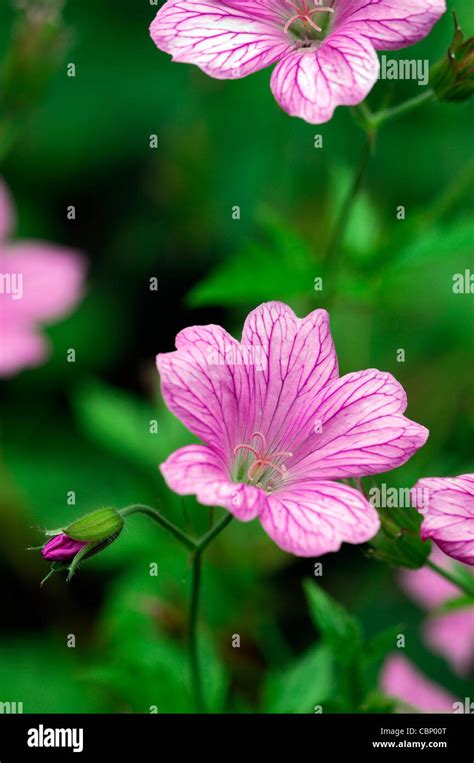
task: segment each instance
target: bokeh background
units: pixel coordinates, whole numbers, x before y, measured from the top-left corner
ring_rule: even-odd
[[[20,92],[16,141],[0,150],[1,171],[18,205],[18,236],[50,240],[81,250],[89,263],[85,298],[69,318],[46,329],[54,350],[47,362],[4,383],[2,487],[0,510],[0,578],[1,582],[0,701],[24,702],[24,712],[107,712],[192,711],[184,640],[191,568],[182,547],[143,517],[134,517],[117,543],[85,565],[69,586],[59,574],[39,588],[48,565],[26,546],[42,543],[41,528],[59,526],[98,506],[148,502],[197,534],[209,527],[209,511],[190,498],[180,499],[167,490],[156,466],[192,436],[162,407],[154,354],[173,349],[174,336],[185,325],[217,322],[238,336],[247,311],[266,299],[284,299],[301,315],[317,307],[328,307],[342,373],[374,366],[393,373],[408,391],[410,417],[431,428],[430,441],[407,465],[378,479],[394,486],[411,486],[420,476],[446,476],[472,471],[472,357],[473,319],[472,294],[452,294],[452,275],[474,267],[472,104],[430,104],[382,128],[363,189],[322,292],[314,291],[314,278],[326,275],[322,255],[365,139],[347,109],[338,109],[331,123],[315,127],[283,114],[270,94],[268,70],[236,82],[211,80],[194,67],[174,63],[151,42],[147,28],[157,9],[148,3],[66,1],[59,30],[46,44],[25,33],[25,12],[4,1],[0,8],[0,64],[3,68],[0,126],[10,125],[10,108]],[[211,710],[309,712],[321,700],[327,709],[358,711],[388,706],[375,694],[377,659],[367,672],[368,692],[356,698],[344,690],[339,668],[312,623],[302,583],[313,576],[313,560],[297,559],[277,549],[256,524],[234,522],[205,555],[201,630],[206,692]],[[424,673],[460,697],[470,696],[468,685],[422,643],[419,632],[424,613],[402,593],[390,566],[372,558],[366,548],[346,546],[340,553],[324,556],[323,588],[361,622],[367,640],[388,628],[407,635],[407,654]],[[448,13],[424,42],[393,56],[439,59],[451,40],[452,21]],[[379,82],[368,99],[373,107],[397,102],[420,92],[417,82]],[[468,35],[474,33],[471,0],[456,0],[457,14]],[[9,77],[20,39],[23,65]],[[66,206],[76,205],[76,221],[66,220]],[[69,347],[76,348],[76,364],[64,361]],[[159,278],[158,292],[149,292],[149,277]],[[398,204],[406,207],[406,221],[395,218]],[[66,504],[69,490],[77,491],[76,506]],[[76,65],[76,77],[66,77],[66,63]],[[76,648],[66,647],[67,634],[76,634]],[[158,434],[148,433],[151,419],[158,420]],[[232,634],[240,634],[241,648],[232,648]],[[316,134],[323,135],[323,149],[313,147]],[[149,148],[151,134],[158,135],[158,149]],[[396,362],[399,347],[406,351],[405,363]],[[148,575],[152,562],[158,563],[158,577]],[[240,220],[231,218],[234,205],[240,206]]]

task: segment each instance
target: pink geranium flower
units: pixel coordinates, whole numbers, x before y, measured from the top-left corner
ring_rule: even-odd
[[[84,259],[75,251],[60,247],[48,242],[25,240],[14,242],[9,240],[15,218],[11,198],[4,183],[0,181],[0,376],[9,377],[24,368],[40,364],[48,355],[48,341],[39,330],[39,324],[53,322],[70,312],[81,297],[85,268]]]
[[[425,478],[418,481],[412,491],[412,502],[424,516],[421,528],[421,536],[423,540],[430,538],[449,556],[469,565],[474,565],[474,474],[468,474],[452,478]],[[428,494],[427,507],[425,504],[417,506],[418,496]]]
[[[464,607],[439,614],[431,613],[423,625],[423,636],[429,646],[436,652],[444,656],[459,675],[468,675],[474,664],[474,607],[466,604]],[[418,570],[401,570],[399,574],[400,583],[406,592],[425,609],[435,609],[448,601],[459,597],[460,593],[458,587],[426,566]],[[453,561],[435,546],[430,557],[437,565],[449,570]]]
[[[446,9],[445,0],[217,0],[168,0],[160,10],[151,25],[150,33],[157,46],[173,56],[173,60],[197,65],[208,75],[222,79],[239,78],[278,62],[271,77],[271,89],[280,106],[291,115],[300,117],[311,123],[323,123],[330,119],[337,105],[355,105],[365,98],[377,80],[379,68],[376,50],[391,50],[406,47],[425,37]]]
[[[455,697],[446,690],[428,679],[406,658],[402,655],[394,654],[389,657],[383,667],[381,677],[381,685],[384,692],[400,702],[402,709],[410,710],[415,709],[430,713],[442,713],[453,712]]]
[[[339,377],[337,359],[326,310],[316,310],[300,320],[287,305],[271,301],[252,311],[246,319],[240,344],[219,325],[195,326],[181,331],[176,338],[177,351],[157,356],[164,400],[172,412],[206,444],[188,446],[175,451],[160,468],[170,488],[180,494],[195,494],[202,504],[223,506],[241,520],[248,521],[258,517],[264,529],[281,548],[300,556],[315,556],[339,549],[342,542],[359,543],[369,540],[380,528],[377,512],[358,490],[333,480],[385,472],[403,464],[425,441],[429,431],[403,416],[407,403],[404,389],[390,374],[371,369]]]

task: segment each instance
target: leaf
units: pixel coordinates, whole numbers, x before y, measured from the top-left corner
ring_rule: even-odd
[[[362,633],[360,623],[328,594],[311,580],[306,580],[303,585],[306,594],[313,623],[320,632],[324,640],[333,648],[335,657],[340,661],[346,663],[351,661],[362,646]]]
[[[250,305],[271,299],[291,301],[312,291],[315,274],[314,256],[304,240],[267,212],[262,222],[263,235],[261,241],[249,243],[240,251],[221,264],[206,278],[194,287],[188,295],[187,302],[194,307],[206,305]]]
[[[318,645],[307,652],[288,668],[268,676],[265,692],[266,697],[265,706],[265,712],[272,713],[313,713],[315,706],[323,704],[333,691],[334,687],[334,663],[330,647],[323,645]]]
[[[109,450],[129,460],[145,469],[151,468],[156,472],[157,465],[180,445],[193,441],[192,434],[183,435],[187,431],[180,423],[164,406],[159,410],[147,403],[121,391],[97,382],[92,382],[78,389],[74,401],[75,407],[80,424],[87,434]],[[149,425],[156,421],[156,431]]]
[[[373,554],[376,558],[393,565],[405,567],[409,569],[418,569],[424,566],[431,551],[431,542],[421,540],[420,529],[422,518],[419,512],[410,507],[402,508],[392,508],[388,509],[383,507],[378,510],[381,521],[381,528],[378,534],[369,543],[374,549]]]

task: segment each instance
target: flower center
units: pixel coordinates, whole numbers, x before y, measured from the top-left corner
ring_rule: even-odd
[[[320,5],[320,0],[314,0],[316,7],[311,8],[310,4],[311,0],[284,0],[296,12],[288,20],[283,28],[286,34],[292,26],[292,33],[302,40],[318,39],[324,28],[329,23],[329,18],[325,19],[322,27],[312,17],[316,14],[324,12],[330,14],[335,13],[332,7]]]
[[[274,489],[276,481],[286,479],[288,472],[282,460],[292,457],[293,453],[284,451],[276,451],[270,452],[267,446],[265,436],[258,431],[251,434],[250,443],[255,438],[259,438],[259,442],[255,447],[246,443],[238,444],[234,449],[234,455],[240,454],[244,451],[252,456],[253,460],[249,465],[248,458],[237,458],[234,473],[235,480],[240,482],[245,481],[258,487],[264,488],[268,493]]]

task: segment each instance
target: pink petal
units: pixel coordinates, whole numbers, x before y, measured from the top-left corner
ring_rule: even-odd
[[[242,521],[248,521],[253,519],[260,513],[265,503],[265,496],[263,492],[255,487],[238,483],[232,483],[227,476],[225,466],[221,458],[210,449],[199,445],[190,445],[176,451],[159,467],[169,487],[180,495],[196,494],[197,500],[204,505],[223,506]]]
[[[38,365],[48,355],[49,347],[47,340],[36,332],[31,325],[17,321],[3,309],[3,300],[6,295],[0,295],[0,329],[1,333],[0,350],[0,377],[4,378],[12,376],[24,368]]]
[[[315,310],[303,319],[297,318],[291,308],[281,302],[269,302],[258,307],[249,314],[245,322],[242,335],[242,346],[248,349],[249,354],[262,362],[249,366],[248,371],[253,391],[251,413],[246,435],[250,435],[254,430],[265,433],[268,445],[273,444],[275,450],[290,450],[295,439],[307,436],[314,429],[314,402],[328,381],[336,377],[338,372],[337,358],[329,326],[329,318],[326,310]]]
[[[252,393],[247,371],[238,342],[218,325],[192,327],[180,332],[176,339],[177,351],[158,355],[157,366],[160,373],[163,397],[169,409],[195,434],[207,444],[223,452],[229,461],[233,453],[233,449],[239,440],[239,417],[246,419]]]
[[[468,565],[474,565],[474,475],[468,474],[453,478],[434,478],[422,479],[417,482],[412,491],[413,503],[417,506],[417,494],[420,489],[429,491],[428,507],[418,507],[424,516],[421,528],[422,539],[431,538],[449,556]]]
[[[445,0],[342,0],[337,0],[334,27],[334,32],[343,32],[348,35],[363,35],[369,39],[377,49],[384,50],[399,49],[415,43],[427,36],[436,22],[446,10]]]
[[[13,202],[6,184],[0,179],[0,244],[11,234],[15,221],[15,216]]]
[[[150,27],[150,34],[157,47],[172,55],[174,61],[195,64],[212,77],[225,79],[242,77],[278,61],[290,46],[287,36],[283,31],[283,21],[280,27],[268,18],[269,10],[263,6],[259,17],[259,3],[248,10],[243,10],[215,0],[168,0],[158,13]]]
[[[384,665],[381,677],[381,687],[386,694],[399,700],[405,705],[427,712],[452,712],[455,697],[441,687],[427,679],[411,662],[401,655],[394,654],[388,658]]]
[[[425,622],[423,629],[424,638],[433,651],[445,657],[460,676],[468,676],[474,665],[474,607],[471,606],[431,617]]]
[[[322,432],[314,434],[294,450],[294,458],[286,463],[294,479],[304,478],[306,474],[313,477],[332,478],[354,477],[386,472],[403,464],[424,444],[429,433],[426,428],[406,418],[402,414],[406,407],[406,396],[404,390],[391,374],[372,369],[368,369],[331,381],[323,390],[317,402],[317,416],[322,423]]]
[[[49,243],[24,240],[6,247],[0,260],[2,272],[21,274],[23,282],[23,294],[20,300],[12,300],[8,294],[11,308],[20,321],[47,322],[55,320],[63,316],[71,310],[81,298],[85,269],[84,259],[75,251],[61,248]]]
[[[267,505],[260,517],[261,524],[270,537],[283,549],[299,556],[308,556],[315,557],[340,548],[342,541],[354,544],[366,542],[377,533],[380,524],[377,512],[361,493],[351,487],[328,481],[309,481],[289,487],[267,497]]]
[[[274,69],[271,79],[271,87],[274,95],[280,106],[291,115],[300,117],[310,123],[317,124],[324,123],[331,118],[336,107],[340,105],[354,105],[363,101],[377,80],[379,68],[379,61],[372,45],[364,36],[332,33],[321,44],[318,48],[301,48],[288,53]]]
[[[426,609],[432,609],[459,595],[459,588],[426,565],[418,570],[401,569],[398,573],[397,578],[400,585],[409,596],[422,607]],[[451,559],[444,554],[437,546],[434,546],[429,558],[439,566],[449,568],[453,566]]]

